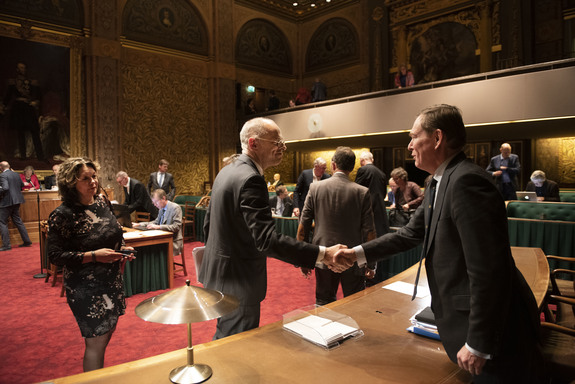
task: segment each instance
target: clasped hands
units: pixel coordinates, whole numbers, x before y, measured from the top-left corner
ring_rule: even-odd
[[[335,272],[340,273],[346,270],[355,264],[356,258],[355,252],[351,249],[348,249],[346,245],[338,244],[333,246],[326,248],[324,259],[322,261],[329,269]]]

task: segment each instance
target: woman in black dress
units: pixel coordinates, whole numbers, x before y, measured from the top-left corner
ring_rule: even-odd
[[[125,313],[125,305],[122,272],[122,264],[134,257],[115,251],[122,249],[134,250],[124,246],[122,230],[106,201],[98,194],[100,190],[97,176],[98,164],[86,158],[70,158],[61,164],[57,177],[58,187],[63,203],[50,214],[47,244],[47,252],[51,262],[56,265],[65,266],[64,283],[68,303],[75,317],[85,341],[85,350],[83,362],[84,371],[102,368],[104,364],[105,349],[115,329],[119,317]]]

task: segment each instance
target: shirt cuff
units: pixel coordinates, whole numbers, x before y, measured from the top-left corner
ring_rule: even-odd
[[[325,267],[325,266],[322,261],[324,259],[326,250],[326,247],[320,245],[319,247],[319,251],[318,256],[316,260],[315,267],[320,269],[324,269]]]
[[[354,252],[355,252],[357,265],[361,268],[366,266],[367,263],[365,254],[363,249],[361,245],[359,245],[352,248]]]
[[[471,353],[475,355],[484,359],[490,360],[492,359],[492,355],[483,353],[476,350],[471,347],[466,343],[465,346]]]

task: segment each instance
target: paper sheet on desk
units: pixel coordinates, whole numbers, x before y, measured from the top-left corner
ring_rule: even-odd
[[[164,231],[158,230],[149,230],[147,231],[143,231],[125,232],[123,235],[124,239],[128,240],[129,239],[134,239],[153,236],[160,235],[164,234]]]
[[[391,284],[381,287],[387,289],[388,289],[411,296],[413,294],[414,286],[413,284],[407,283],[402,281],[398,281]],[[423,298],[430,295],[429,288],[426,286],[418,285],[417,293],[416,298]]]

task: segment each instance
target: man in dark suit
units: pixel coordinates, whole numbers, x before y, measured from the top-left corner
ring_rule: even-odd
[[[528,183],[525,190],[527,191],[536,192],[538,201],[554,201],[559,202],[560,198],[559,187],[557,183],[551,180],[546,179],[546,176],[544,172],[540,170],[535,170],[532,174]]]
[[[318,181],[324,180],[330,177],[330,175],[325,173],[327,166],[326,162],[323,158],[319,157],[314,160],[313,168],[302,171],[299,177],[293,194],[294,202],[294,212],[295,216],[299,216],[301,211],[303,208],[309,189],[311,183]]]
[[[493,176],[498,187],[505,201],[506,200],[517,200],[516,192],[518,188],[518,177],[520,170],[520,165],[518,156],[511,153],[511,146],[507,143],[503,143],[500,148],[500,155],[494,156],[491,160],[489,165],[486,170]]]
[[[348,147],[338,147],[331,161],[332,177],[324,181],[312,184],[302,212],[297,236],[298,240],[309,239],[314,223],[312,244],[329,246],[340,242],[348,247],[352,247],[361,243],[375,238],[375,230],[369,189],[350,181],[349,176],[355,165],[355,153]],[[366,276],[372,279],[375,266],[359,268],[355,263],[351,268],[341,273],[336,273],[328,269],[315,268],[316,286],[316,305],[325,305],[336,300],[337,291],[340,283],[345,297],[364,290],[366,286]],[[302,266],[302,271],[306,277],[312,272]]]
[[[57,175],[60,165],[55,163],[52,167],[53,173],[53,175],[46,176],[44,179],[45,188],[46,190],[57,189]]]
[[[374,219],[376,233],[377,237],[384,235],[390,231],[388,216],[385,203],[385,198],[387,191],[387,179],[385,173],[373,164],[373,153],[365,151],[360,154],[360,167],[357,172],[355,182],[369,189],[371,197],[371,203]],[[369,286],[376,284],[384,280],[382,263],[378,263],[376,268],[375,275],[372,279],[367,280],[366,284]]]
[[[510,251],[505,204],[490,177],[485,171],[467,159],[463,151],[466,139],[466,132],[460,112],[455,106],[439,105],[423,110],[410,131],[411,140],[408,146],[417,167],[432,174],[433,178],[425,192],[424,203],[416,211],[407,226],[350,250],[339,251],[337,256],[349,257],[348,261],[357,261],[360,266],[411,248],[424,241],[425,265],[432,299],[431,303],[441,340],[450,359],[473,376],[473,383],[536,383],[541,375],[542,359],[537,344],[537,336],[539,325],[538,309],[530,288],[516,267]]]
[[[274,213],[279,216],[287,217],[291,217],[293,212],[293,202],[289,197],[288,192],[286,187],[282,185],[275,187],[276,195],[269,198],[271,208]]]
[[[18,230],[23,241],[20,247],[27,247],[32,244],[24,224],[21,220],[19,210],[20,204],[24,204],[24,198],[21,191],[23,184],[19,175],[11,170],[8,162],[2,161],[0,165],[0,233],[2,241],[2,245],[0,251],[6,251],[11,249],[9,231],[7,225],[8,219],[11,218],[13,223]]]
[[[329,248],[298,242],[294,239],[277,233],[270,209],[267,187],[263,174],[264,170],[281,162],[286,147],[279,128],[271,119],[255,118],[245,123],[240,133],[242,154],[233,158],[219,173],[214,181],[210,202],[204,224],[206,244],[202,263],[200,267],[199,278],[206,288],[213,289],[236,296],[240,302],[240,307],[233,312],[218,319],[214,340],[258,327],[260,316],[260,303],[265,298],[267,285],[266,258],[270,256],[293,264],[310,268],[321,262],[331,265],[332,254],[340,247],[334,246]]]
[[[166,193],[167,197],[169,201],[173,201],[176,193],[176,188],[174,180],[173,175],[167,172],[169,164],[167,160],[161,159],[158,165],[158,171],[151,173],[147,187],[150,195],[157,189],[163,189]]]
[[[123,187],[125,199],[124,204],[128,206],[128,212],[131,213],[137,211],[150,212],[150,219],[156,219],[159,210],[154,206],[150,196],[144,185],[136,179],[130,178],[126,172],[121,171],[117,173],[116,178],[117,182]]]

